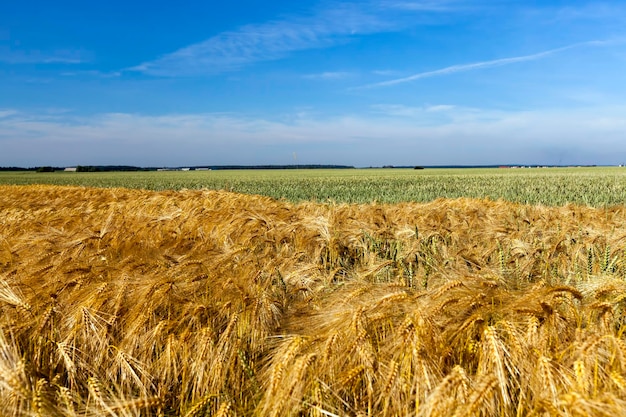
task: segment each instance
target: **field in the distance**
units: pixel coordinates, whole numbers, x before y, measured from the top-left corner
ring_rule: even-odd
[[[296,203],[221,191],[162,191],[46,186],[0,186],[0,415],[15,416],[491,416],[613,416],[626,415],[626,207],[553,207],[476,199],[437,200],[429,203],[373,204]],[[528,177],[534,188],[551,187],[551,181]],[[623,187],[623,174],[611,171],[615,186]]]
[[[626,203],[626,168],[610,167],[582,168],[482,169],[347,169],[325,170],[264,170],[208,171],[77,173],[67,172],[45,173],[23,172],[0,172],[0,184],[35,184],[76,185],[96,187],[120,187],[156,190],[204,189],[225,190],[250,194],[257,194],[294,202],[303,201],[365,203],[374,201],[386,203],[409,202],[427,202],[439,198],[457,198],[462,197],[499,199],[530,204],[561,205],[572,203],[590,205],[596,207]]]

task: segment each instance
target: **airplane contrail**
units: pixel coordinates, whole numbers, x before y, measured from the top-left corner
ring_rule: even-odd
[[[419,73],[406,77],[366,85],[359,88],[371,88],[389,86],[408,82],[424,78],[432,77],[479,69],[507,65],[520,62],[532,61],[570,49],[586,46],[601,46],[609,44],[616,43],[616,41],[600,41],[596,40],[572,44],[558,48],[552,49],[529,55],[505,58],[487,61],[465,64],[453,65],[441,69]],[[623,40],[618,42],[623,44]]]

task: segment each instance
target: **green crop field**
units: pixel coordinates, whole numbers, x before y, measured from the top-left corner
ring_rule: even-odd
[[[426,202],[441,198],[457,198],[462,197],[498,199],[529,204],[540,204],[558,206],[570,203],[588,205],[598,207],[624,204],[626,200],[626,168],[613,167],[603,168],[466,169],[349,169],[327,170],[264,170],[207,171],[126,172],[90,173],[60,172],[53,173],[11,172],[0,173],[0,184],[36,184],[77,185],[97,187],[119,187],[155,190],[203,189],[226,190],[250,194],[258,194],[294,202],[307,201],[350,203],[366,203],[374,201],[384,203],[411,202]]]

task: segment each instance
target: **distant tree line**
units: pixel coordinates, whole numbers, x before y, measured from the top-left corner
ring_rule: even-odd
[[[305,164],[301,165],[235,165],[193,166],[189,168],[192,170],[201,168],[215,170],[237,170],[256,169],[260,170],[265,169],[354,169],[355,166],[327,164]],[[76,172],[101,172],[124,171],[155,171],[160,168],[154,167],[142,167],[123,165],[76,165]],[[22,167],[0,167],[0,171],[25,171],[48,172],[64,171],[66,167],[43,166],[26,168]],[[170,168],[173,169],[181,169],[179,168]]]
[[[207,168],[213,170],[233,170],[256,169],[347,169],[354,168],[353,166],[337,165],[315,165],[310,164],[306,165],[230,165],[208,166],[193,166],[188,168],[194,170],[200,168]],[[153,171],[159,169],[154,167],[143,168],[132,166],[119,166],[115,165],[99,166],[83,166],[79,165],[75,168],[77,172],[96,172],[119,171]],[[174,169],[182,169],[180,168],[171,168]]]
[[[123,171],[135,171],[154,170],[150,168],[143,168],[134,166],[120,165],[107,165],[103,166],[97,165],[96,166],[92,165],[85,166],[81,165],[76,165],[76,172],[100,172]]]
[[[77,172],[97,172],[120,171],[133,171],[156,170],[156,168],[143,168],[131,166],[83,166],[79,165],[75,167]],[[63,171],[67,168],[63,167],[45,166],[40,166],[38,167],[31,167],[27,168],[21,167],[0,167],[0,171],[25,171],[46,172],[50,172]]]
[[[266,169],[354,169],[354,166],[341,165],[337,165],[309,164],[305,164],[301,165],[229,165],[209,166],[205,167],[214,170],[234,170],[257,169],[261,170]]]
[[[33,170],[32,168],[14,167],[0,167],[0,171],[26,171]]]

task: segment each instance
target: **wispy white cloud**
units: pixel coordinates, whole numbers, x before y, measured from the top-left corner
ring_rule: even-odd
[[[279,20],[258,24],[250,24],[233,31],[223,32],[202,42],[188,46],[153,61],[143,63],[130,69],[152,75],[163,76],[188,76],[213,74],[233,70],[255,62],[279,59],[295,51],[327,47],[348,41],[351,36],[375,32],[388,29],[391,24],[351,3],[344,3],[310,16]]]
[[[325,48],[348,42],[358,36],[382,32],[395,31],[414,24],[412,19],[416,13],[426,13],[445,12],[451,10],[453,2],[449,0],[411,1],[371,0],[362,2],[348,1],[327,3],[327,8],[314,12],[307,16],[296,16],[262,23],[246,25],[234,30],[220,33],[202,42],[185,47],[156,59],[127,69],[157,76],[198,76],[215,74],[239,69],[244,66],[257,62],[281,59],[293,52],[314,49]]]
[[[380,76],[396,76],[400,74],[400,72],[396,70],[374,70],[373,69],[372,74]]]
[[[567,5],[556,10],[554,20],[562,21],[583,20],[622,21],[626,15],[626,4],[615,2],[610,3],[604,2],[594,2],[580,5]]]
[[[325,72],[312,74],[307,74],[302,77],[308,79],[333,80],[344,79],[353,76],[354,74],[350,72],[338,71],[329,71]]]
[[[453,105],[446,105],[442,104],[438,105],[414,106],[410,106],[395,104],[379,104],[370,106],[375,113],[389,116],[415,118],[423,118],[430,113],[438,113],[449,112],[454,110],[458,110],[458,107]]]
[[[16,115],[19,113],[15,110],[9,109],[0,109],[0,119]]]
[[[425,78],[448,75],[456,73],[488,68],[503,66],[524,62],[533,61],[548,57],[555,54],[576,48],[588,46],[605,46],[618,43],[623,43],[625,40],[597,40],[577,43],[532,54],[472,63],[454,65],[431,71],[422,72],[409,76],[366,85],[357,88],[370,88],[390,86],[400,84]]]
[[[64,50],[47,51],[33,50],[26,51],[24,50],[13,50],[6,48],[0,48],[0,62],[3,62],[11,64],[79,64],[87,62],[84,51]]]
[[[458,0],[381,0],[380,5],[384,7],[414,11],[422,11],[437,12],[456,10],[460,5]]]
[[[409,106],[397,104],[380,104],[371,106],[372,112],[383,117],[394,118],[403,122],[409,122],[421,127],[430,126],[468,126],[473,125],[478,126],[509,118],[515,112],[507,112],[498,110],[486,109],[444,104],[417,106]]]
[[[583,108],[571,110],[507,111],[440,105],[408,107],[388,105],[375,112],[360,115],[348,114],[331,117],[310,114],[278,119],[254,118],[236,114],[171,114],[148,116],[138,114],[112,113],[86,117],[77,117],[70,114],[57,115],[20,113],[0,120],[0,166],[21,166],[89,164],[173,165],[291,163],[293,152],[297,152],[300,163],[337,163],[361,166],[392,164],[396,165],[429,164],[565,163],[614,164],[626,162],[626,143],[622,140],[626,125],[624,105]]]
[[[427,111],[432,112],[436,112],[449,111],[454,109],[458,106],[450,105],[431,105],[426,108]]]
[[[123,74],[119,71],[114,71],[108,72],[96,70],[86,70],[82,71],[66,71],[59,74],[62,76],[67,77],[88,76],[102,78],[112,78],[119,77]]]

